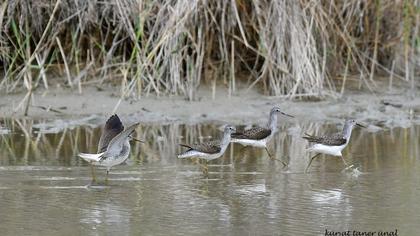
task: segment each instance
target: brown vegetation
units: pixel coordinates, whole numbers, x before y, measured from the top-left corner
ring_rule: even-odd
[[[366,1],[362,0],[327,1],[249,0],[159,0],[112,0],[108,1],[62,0],[53,1],[47,0],[7,0],[0,4],[0,65],[4,78],[0,80],[0,89],[8,93],[24,87],[28,92],[26,100],[30,100],[32,90],[58,83],[77,89],[81,92],[84,84],[112,82],[122,85],[121,96],[149,94],[181,94],[193,100],[198,86],[204,82],[210,85],[213,90],[220,84],[227,85],[229,94],[235,92],[237,79],[247,82],[249,88],[259,84],[266,94],[289,97],[327,95],[344,89],[346,78],[350,75],[357,75],[363,85],[373,89],[376,74],[391,75],[391,79],[401,79],[414,86],[420,63],[420,2],[416,0],[397,1],[391,0]],[[342,88],[335,89],[334,78],[342,79]]]

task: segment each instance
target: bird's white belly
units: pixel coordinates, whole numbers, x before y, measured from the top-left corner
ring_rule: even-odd
[[[112,167],[113,166],[118,165],[126,161],[130,153],[130,144],[128,143],[124,145],[120,153],[116,156],[107,156],[101,161],[93,162],[94,165],[100,166],[104,166],[108,168]],[[103,154],[106,155],[106,154],[107,153]]]
[[[94,162],[93,164],[99,166],[111,167],[117,165],[118,165],[126,161],[129,155],[128,154],[118,158],[108,158],[102,161],[98,162]]]
[[[308,149],[308,151],[310,151],[324,154],[336,156],[342,156],[341,150],[342,151],[346,145],[336,146],[329,146],[321,144],[314,144],[313,146]]]
[[[238,143],[245,146],[251,146],[265,148],[268,138],[264,138],[266,139],[257,140],[245,139],[232,139],[231,142],[236,143]]]
[[[199,158],[207,160],[212,160],[220,157],[223,153],[219,152],[220,153],[210,154],[201,152],[194,150],[190,150],[192,151],[188,151],[182,154],[178,155],[178,158]]]

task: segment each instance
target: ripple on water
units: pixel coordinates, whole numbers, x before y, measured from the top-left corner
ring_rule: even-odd
[[[140,139],[148,141],[144,144],[132,144],[131,165],[121,165],[112,169],[109,176],[109,185],[90,185],[91,173],[88,164],[77,158],[78,151],[95,150],[100,134],[100,129],[89,127],[75,127],[73,131],[70,124],[58,124],[68,128],[66,132],[42,135],[26,140],[24,135],[6,134],[1,137],[12,137],[0,143],[0,220],[0,230],[9,229],[9,235],[28,235],[35,231],[49,235],[81,233],[85,235],[96,234],[143,234],[147,235],[188,234],[270,235],[274,233],[289,235],[306,235],[323,234],[325,228],[336,229],[387,229],[394,226],[400,230],[402,235],[418,235],[420,182],[419,142],[420,126],[404,129],[381,130],[372,126],[367,131],[355,129],[350,144],[342,153],[354,166],[342,173],[343,165],[339,158],[320,157],[312,166],[309,174],[304,173],[309,154],[305,152],[306,141],[301,139],[301,133],[308,132],[316,134],[336,131],[336,125],[306,123],[290,126],[281,124],[279,128],[288,132],[278,132],[270,146],[271,152],[279,157],[288,155],[290,166],[283,169],[281,164],[269,160],[265,150],[254,148],[241,149],[236,145],[231,145],[223,157],[210,162],[209,179],[204,178],[200,168],[189,161],[178,160],[175,154],[179,151],[177,143],[188,141],[194,142],[219,135],[219,124],[193,125],[146,125],[140,128],[138,134]],[[104,168],[96,168],[96,178],[102,182],[105,178]],[[56,132],[48,125],[36,127],[46,132]],[[26,143],[30,144],[27,150],[22,150]]]

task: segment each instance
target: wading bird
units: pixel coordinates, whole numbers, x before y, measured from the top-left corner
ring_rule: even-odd
[[[317,136],[313,135],[306,134],[303,138],[307,140],[314,144],[306,150],[308,151],[318,153],[311,158],[305,170],[307,172],[313,160],[320,155],[324,154],[341,157],[342,161],[346,167],[347,165],[343,157],[341,152],[348,144],[351,136],[352,130],[355,125],[365,128],[366,127],[362,125],[355,122],[357,121],[349,119],[351,120],[346,120],[343,128],[342,132],[330,135]]]
[[[204,174],[207,176],[208,172],[207,161],[213,160],[218,158],[223,155],[227,148],[231,140],[231,134],[237,130],[232,126],[229,125],[224,128],[223,138],[220,140],[209,141],[192,145],[180,144],[182,146],[188,148],[188,150],[178,155],[178,158],[182,159],[183,158],[198,158],[206,160],[206,165],[200,165]]]
[[[269,119],[268,123],[266,127],[254,127],[245,131],[232,134],[232,138],[231,142],[240,144],[246,146],[251,146],[255,147],[264,148],[271,159],[276,160],[269,151],[267,147],[267,143],[272,139],[277,130],[277,115],[280,114],[290,117],[294,117],[281,111],[279,107],[273,107],[270,112]],[[285,167],[287,164],[280,160]]]
[[[93,166],[102,166],[106,167],[106,182],[108,182],[108,175],[110,170],[113,166],[118,165],[124,162],[128,157],[130,153],[130,145],[129,141],[132,140],[143,142],[136,139],[131,136],[134,132],[136,127],[137,127],[138,123],[130,126],[125,130],[119,117],[115,114],[110,117],[107,121],[99,141],[97,154],[79,153],[79,157],[80,157],[91,164],[92,178],[92,183],[96,182],[96,179]]]

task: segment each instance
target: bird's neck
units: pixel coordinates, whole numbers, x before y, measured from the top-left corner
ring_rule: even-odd
[[[272,133],[275,133],[277,130],[277,115],[275,113],[271,113],[269,119],[267,127],[268,128],[270,129]]]
[[[348,142],[351,136],[352,131],[353,127],[352,125],[346,124],[345,124],[343,128],[342,134],[343,136],[346,140]]]
[[[220,145],[223,150],[225,150],[229,144],[231,140],[231,136],[230,132],[224,132]]]
[[[123,144],[123,145],[119,154],[120,157],[124,159],[128,158],[128,157],[130,153],[131,148],[128,138]]]
[[[124,149],[128,150],[128,154],[130,152],[131,146],[129,141],[131,140],[127,139],[124,143],[123,145],[123,149]]]

